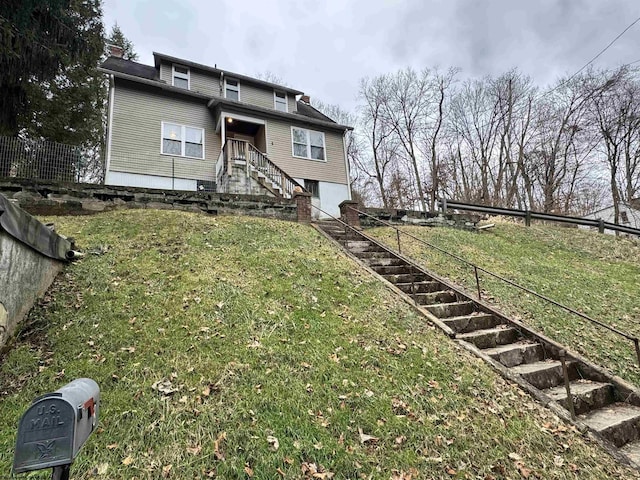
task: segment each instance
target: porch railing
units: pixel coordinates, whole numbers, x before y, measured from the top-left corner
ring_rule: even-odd
[[[273,185],[274,189],[279,190],[281,196],[288,198],[292,197],[296,187],[301,191],[305,191],[304,187],[291,177],[268,158],[265,154],[261,152],[254,146],[248,142],[236,139],[227,139],[223,147],[221,156],[216,166],[216,177],[220,179],[220,173],[225,173],[231,175],[233,164],[246,164],[245,174],[250,177],[252,171],[256,172]]]

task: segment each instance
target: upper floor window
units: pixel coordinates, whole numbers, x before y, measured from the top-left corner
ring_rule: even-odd
[[[286,112],[288,111],[287,98],[287,94],[283,92],[280,92],[274,91],[274,103],[275,109],[279,111]]]
[[[200,128],[196,128],[178,124],[162,122],[162,140],[161,153],[163,154],[204,159],[204,130]]]
[[[314,160],[326,161],[325,150],[325,137],[324,133],[311,130],[294,127],[292,127],[292,148],[294,157],[306,158]]]
[[[240,99],[240,86],[238,80],[229,79],[225,79],[225,98],[237,101],[241,100]]]
[[[188,67],[173,64],[172,69],[172,85],[179,88],[190,89],[190,72]]]

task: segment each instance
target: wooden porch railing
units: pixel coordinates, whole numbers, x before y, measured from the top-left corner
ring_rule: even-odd
[[[234,139],[227,139],[224,145],[222,153],[222,166],[226,171],[227,174],[231,174],[233,165],[246,163],[246,175],[250,176],[252,170],[265,177],[266,180],[272,183],[275,188],[279,190],[281,195],[286,198],[291,198],[297,186],[303,191],[307,191],[301,185],[276,165],[269,158],[250,143],[242,140]]]

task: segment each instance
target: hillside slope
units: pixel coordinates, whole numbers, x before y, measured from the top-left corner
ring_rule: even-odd
[[[307,226],[267,220],[144,210],[112,212],[91,217],[49,218],[61,233],[74,237],[88,256],[68,269],[26,323],[0,368],[0,472],[10,469],[17,420],[33,398],[82,375],[94,378],[103,389],[100,428],[85,446],[71,472],[75,479],[238,478],[497,478],[640,478],[637,473],[618,465],[594,443],[581,436],[429,326],[406,305]]]
[[[640,336],[640,244],[637,240],[615,237],[577,229],[540,225],[529,227],[511,222],[497,221],[495,228],[477,233],[457,230],[413,227],[402,227],[408,232],[436,246],[457,254],[465,259],[632,335]],[[480,279],[485,297],[509,313],[633,383],[640,386],[640,371],[632,342],[482,273]],[[403,235],[402,244],[403,251],[436,273],[447,277],[457,284],[466,286],[475,297],[476,286],[474,274],[471,268]],[[396,249],[397,241],[395,231],[385,228],[368,231]]]

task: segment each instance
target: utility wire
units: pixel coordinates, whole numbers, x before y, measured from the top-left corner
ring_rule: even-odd
[[[640,17],[638,17],[615,37],[614,39],[578,70],[566,79],[551,89],[546,91],[531,99],[531,103],[536,102],[556,91],[566,85],[608,50],[618,40],[629,30],[639,22],[640,22]],[[528,108],[529,106],[525,105],[519,108],[521,109],[512,110],[511,115],[513,116]],[[640,59],[639,59],[629,63],[621,65],[621,67],[629,66],[640,62]],[[480,113],[482,115],[495,111],[495,106]],[[479,127],[479,128],[483,130],[493,122],[487,122]]]

